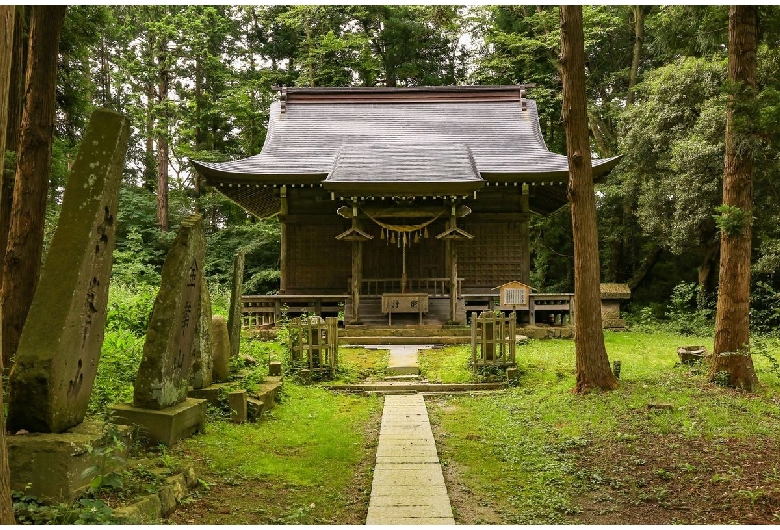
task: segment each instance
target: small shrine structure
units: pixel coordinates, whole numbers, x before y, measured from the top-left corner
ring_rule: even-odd
[[[267,136],[261,153],[248,158],[221,163],[192,162],[207,183],[259,218],[277,216],[281,224],[281,277],[278,295],[250,297],[255,322],[274,323],[283,304],[290,311],[332,315],[343,309],[346,322],[415,324],[421,319],[427,324],[465,321],[466,312],[492,308],[496,293],[492,288],[513,280],[530,284],[529,215],[548,215],[567,203],[568,157],[548,151],[541,133],[535,101],[526,98],[526,85],[392,88],[278,88],[280,98],[271,105]],[[599,182],[617,165],[617,158],[592,160],[594,179]],[[409,293],[414,304],[389,295]]]

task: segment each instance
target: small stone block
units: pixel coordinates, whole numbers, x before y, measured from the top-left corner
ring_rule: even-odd
[[[205,399],[209,405],[218,406],[220,397],[220,385],[212,385],[205,388],[189,390],[188,397],[198,399]]]
[[[198,480],[194,468],[190,467],[182,472],[182,474],[185,480],[186,486],[190,489],[195,488],[198,484]]]
[[[113,512],[114,517],[120,522],[124,524],[137,524],[154,522],[162,516],[162,507],[159,495],[154,494],[143,497],[129,506],[117,508]]]
[[[307,385],[311,384],[312,380],[312,375],[311,370],[307,369],[303,369],[300,371],[300,375],[303,385]]]
[[[282,374],[282,363],[278,361],[273,361],[275,362],[270,362],[269,367],[269,375],[272,376],[281,376]]]
[[[229,393],[227,397],[231,412],[231,423],[246,423],[248,418],[247,409],[247,395],[245,391],[235,391]]]
[[[149,442],[171,445],[179,440],[205,430],[206,408],[206,400],[189,398],[183,402],[161,410],[145,409],[134,407],[130,404],[119,404],[112,407],[116,424],[137,425],[141,428],[142,434],[146,436]]]
[[[515,367],[510,367],[506,369],[506,373],[507,381],[510,382],[517,382],[519,378],[518,371],[519,370]]]
[[[263,401],[252,397],[247,397],[247,417],[249,422],[255,422],[259,420],[262,415],[265,406]]]
[[[174,511],[175,511],[177,505],[177,501],[174,487],[170,485],[167,485],[159,488],[157,494],[159,497],[161,505],[161,513],[162,517],[166,517]]]

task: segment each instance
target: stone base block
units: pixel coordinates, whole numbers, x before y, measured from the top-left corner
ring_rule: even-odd
[[[613,330],[625,330],[626,326],[625,320],[618,318],[608,318],[603,320],[603,328]]]
[[[95,474],[84,475],[85,471],[91,467],[100,465],[101,458],[95,451],[103,446],[102,441],[101,424],[97,422],[84,422],[62,433],[34,433],[7,436],[11,489],[25,492],[49,502],[57,503],[61,502],[70,503],[86,490]],[[120,431],[125,437],[125,448],[129,445],[130,429],[126,427],[120,427]],[[113,466],[102,471],[106,473],[117,469],[117,462],[112,462]],[[93,452],[89,452],[89,447],[93,447]]]
[[[136,425],[140,427],[142,436],[152,443],[162,443],[170,445],[181,439],[186,438],[197,432],[204,432],[206,417],[206,399],[187,398],[184,402],[159,410],[144,409],[135,407],[130,404],[120,404],[112,407],[114,414],[115,422],[126,425]]]
[[[220,395],[220,390],[224,383],[216,383],[200,389],[190,389],[188,392],[188,398],[205,399],[209,405],[218,406]]]
[[[269,367],[269,376],[271,376],[278,377],[282,375],[282,363],[278,361],[273,361],[275,362],[270,362]]]

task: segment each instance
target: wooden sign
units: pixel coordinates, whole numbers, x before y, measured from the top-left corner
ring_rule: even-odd
[[[529,310],[529,300],[531,292],[531,287],[519,282],[510,282],[499,287],[500,293],[500,304],[499,309],[506,310]]]
[[[428,297],[426,294],[412,293],[397,293],[393,294],[383,294],[382,299],[382,313],[415,313],[419,312],[428,313]]]

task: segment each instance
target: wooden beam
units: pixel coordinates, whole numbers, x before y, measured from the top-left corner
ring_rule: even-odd
[[[280,218],[280,286],[279,293],[284,294],[287,288],[288,270],[288,258],[287,253],[288,239],[288,229],[287,222],[282,220],[288,215],[288,208],[287,191],[286,186],[282,186],[280,192],[281,203]]]
[[[371,207],[365,206],[360,209],[371,217],[378,218],[415,218],[417,217],[428,218],[447,213],[447,207],[441,206],[393,207]],[[353,208],[350,206],[343,206],[337,209],[337,214],[345,218],[349,219],[353,217]],[[456,208],[456,217],[464,217],[471,213],[471,208],[465,205],[461,205]],[[362,214],[358,214],[358,217],[367,217]]]

